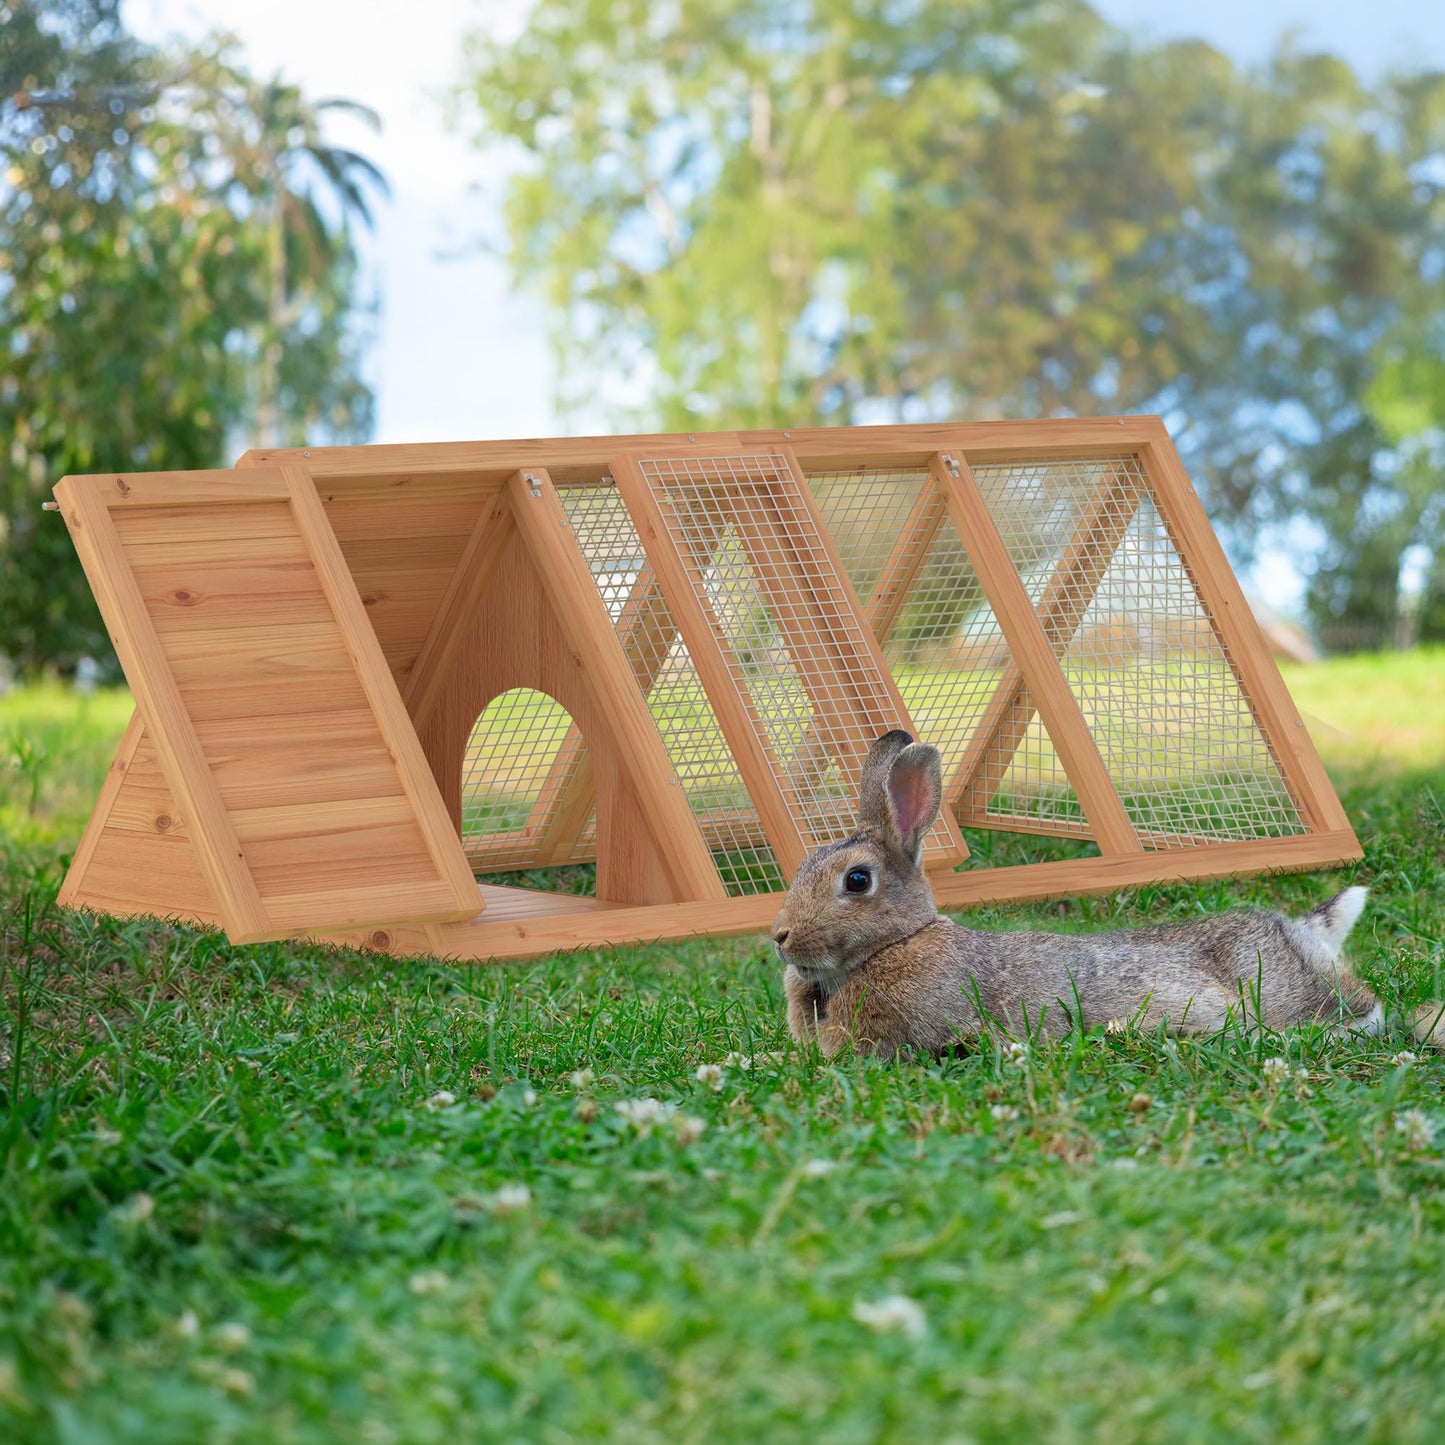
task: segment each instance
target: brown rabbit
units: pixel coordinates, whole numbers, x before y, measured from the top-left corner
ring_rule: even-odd
[[[980,1030],[982,1013],[1016,1034],[1042,1026],[1051,1035],[1121,1019],[1195,1034],[1218,1029],[1228,1017],[1277,1029],[1314,1020],[1368,1033],[1380,1032],[1384,1012],[1373,994],[1339,963],[1340,950],[1368,895],[1364,887],[1347,888],[1298,920],[1263,909],[1242,909],[1195,921],[1089,935],[971,931],[938,914],[920,863],[922,844],[942,805],[941,765],[938,750],[896,729],[874,743],[863,768],[858,829],[851,838],[815,851],[800,868],[774,924],[773,938],[784,961],[790,1030],[798,1041],[814,1039],[829,1058],[851,1042],[858,1050],[886,1057],[905,1047],[936,1055]],[[1421,1010],[1415,1032],[1429,1043],[1445,1044],[1438,1008]]]

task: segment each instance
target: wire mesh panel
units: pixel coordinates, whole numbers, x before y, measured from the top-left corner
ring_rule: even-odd
[[[1137,455],[977,466],[973,472],[1133,823],[1150,848],[1303,832],[1301,817],[1179,554],[1158,515]],[[940,747],[961,823],[1079,836],[1089,833],[1087,820],[926,468],[861,468],[810,473],[809,484],[919,732]]]
[[[858,780],[867,750],[881,733],[901,723],[898,706],[854,613],[853,602],[784,456],[753,455],[639,459],[639,472],[663,507],[663,516],[724,657],[731,684],[747,701],[785,804],[809,847],[848,836],[856,824]],[[927,849],[959,856],[941,820],[924,844]]]
[[[979,466],[973,472],[1133,824],[1148,848],[1301,833],[1305,825],[1178,552],[1160,518],[1136,454]],[[789,808],[811,847],[846,835],[855,824],[857,773],[871,740],[898,721],[885,681],[858,640],[846,636],[851,613],[811,514],[797,504],[785,458],[752,456],[640,460],[725,650],[732,684],[749,699]],[[808,488],[918,734],[940,747],[954,813],[961,823],[1084,838],[1088,823],[927,467],[861,467],[810,473]],[[729,893],[777,891],[785,882],[730,748],[613,479],[605,473],[560,485],[563,509]],[[595,793],[583,738],[558,703],[519,689],[496,700],[480,718],[466,752],[463,807],[465,842],[475,866],[497,870],[590,860],[596,857]],[[929,843],[946,846],[941,826]]]
[[[834,543],[920,736],[940,748],[946,779],[958,768],[1000,683],[1009,656],[1005,641],[927,468],[863,468],[810,473],[807,479]]]
[[[1138,456],[978,466],[974,472],[1129,816],[1148,847],[1173,847],[1211,840],[1280,836],[1304,831],[1303,822],[1192,580],[1157,512]],[[1000,691],[981,763],[960,805],[961,816],[1028,823],[1051,831],[1083,832],[1087,826],[1022,681],[1014,674]]]
[[[475,868],[500,869],[536,863],[540,831],[559,800],[561,781],[556,763],[573,726],[565,709],[546,694],[527,688],[513,688],[488,703],[474,726],[465,751],[462,782],[462,833],[467,855]],[[547,861],[568,862],[568,856]]]
[[[584,484],[562,486],[559,491],[565,513],[624,648],[685,793],[730,895],[780,891],[785,883],[718,720],[647,562],[637,531],[609,475]],[[589,833],[582,842],[595,850],[595,837]]]

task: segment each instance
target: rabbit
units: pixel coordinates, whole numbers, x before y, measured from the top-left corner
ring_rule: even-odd
[[[1278,1029],[1314,1020],[1369,1034],[1383,1030],[1383,1010],[1375,996],[1338,961],[1345,938],[1363,910],[1368,889],[1348,887],[1298,920],[1264,909],[1240,909],[1193,921],[1087,935],[1024,931],[989,933],[964,928],[938,913],[920,863],[924,839],[939,813],[943,794],[939,750],[895,729],[873,743],[862,772],[857,833],[843,841],[817,849],[800,866],[773,926],[772,938],[784,963],[789,1029],[800,1044],[814,1039],[826,1058],[851,1045],[859,1052],[888,1057],[903,1049],[936,1056],[981,1031],[985,1018],[1016,1034],[1040,1028],[1053,1035],[1123,1019],[1193,1034],[1219,1029],[1228,1018]],[[1422,1040],[1445,1048],[1441,1008],[1421,1009],[1415,1031]]]

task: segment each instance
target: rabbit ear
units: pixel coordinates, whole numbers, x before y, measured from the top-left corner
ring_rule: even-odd
[[[941,759],[937,748],[927,744],[912,743],[897,753],[889,771],[887,788],[892,824],[898,846],[905,855],[913,859],[915,866],[920,862],[924,837],[939,815],[942,799]]]
[[[888,791],[890,770],[896,757],[914,741],[911,735],[900,729],[895,729],[879,737],[872,745],[862,768],[859,803],[859,829],[870,829],[888,837],[895,826]]]

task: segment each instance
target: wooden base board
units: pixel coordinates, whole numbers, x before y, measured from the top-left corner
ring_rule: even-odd
[[[760,932],[769,928],[782,902],[781,894],[756,895],[712,902],[633,906],[495,885],[480,885],[487,910],[468,923],[387,928],[341,934],[307,935],[304,940],[401,956],[426,955],[462,962],[496,961],[533,957],[552,952]],[[930,878],[940,908],[967,908],[978,904],[1104,893],[1145,883],[1188,881],[1331,868],[1358,861],[1364,855],[1353,832],[1347,829],[1299,837],[1216,844],[1161,852],[1091,858],[944,873]]]

